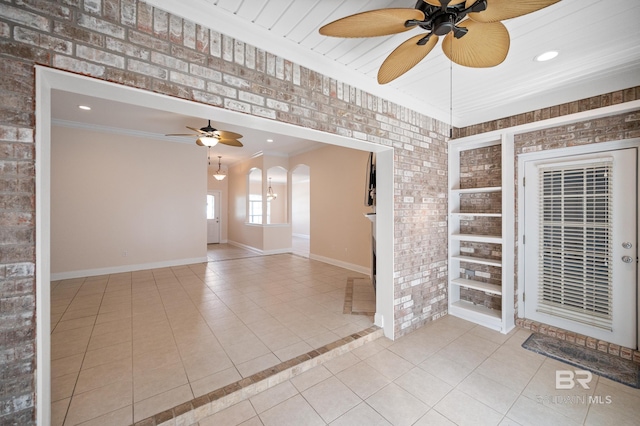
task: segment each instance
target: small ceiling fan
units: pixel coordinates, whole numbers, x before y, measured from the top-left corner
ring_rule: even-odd
[[[339,19],[321,27],[319,31],[322,35],[348,38],[384,36],[403,32],[418,27],[429,32],[414,36],[397,47],[385,60],[379,69],[377,79],[380,84],[386,84],[401,76],[420,62],[436,46],[439,36],[445,36],[442,45],[445,55],[452,61],[463,66],[478,68],[493,67],[503,62],[507,55],[510,43],[508,30],[500,21],[513,18],[531,13],[556,3],[561,0],[418,0],[414,9],[404,8],[379,9],[356,14]]]
[[[219,143],[222,144],[237,147],[241,147],[244,145],[236,139],[242,138],[241,134],[228,131],[218,130],[211,126],[211,121],[208,119],[208,125],[199,129],[188,126],[185,127],[197,133],[187,134],[167,134],[164,136],[197,136],[196,145],[212,147]]]

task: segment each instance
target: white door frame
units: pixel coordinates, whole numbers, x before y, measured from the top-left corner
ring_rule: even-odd
[[[36,156],[35,173],[36,233],[35,237],[36,299],[36,422],[40,425],[48,425],[51,421],[51,380],[50,361],[51,355],[50,322],[50,229],[51,187],[50,183],[51,167],[51,102],[53,89],[82,94],[89,94],[95,97],[173,112],[177,114],[205,117],[215,115],[221,123],[257,128],[269,133],[281,134],[359,150],[377,152],[379,179],[377,186],[378,201],[376,231],[378,238],[380,255],[377,269],[379,282],[376,301],[375,325],[382,327],[387,338],[394,338],[394,197],[394,148],[387,146],[276,121],[181,99],[46,67],[36,65],[35,146]]]
[[[523,298],[524,291],[525,263],[525,254],[523,248],[522,236],[525,235],[525,212],[523,208],[525,201],[525,195],[523,181],[525,167],[525,163],[531,161],[535,161],[560,157],[596,153],[604,151],[610,151],[628,148],[638,148],[640,153],[640,137],[631,139],[608,142],[597,143],[586,145],[542,151],[532,153],[522,154],[518,156],[518,167],[517,171],[518,175],[518,235],[518,247],[520,247],[517,254],[518,264],[517,272],[518,282],[517,296],[518,310],[518,317],[523,318],[522,314],[525,310]],[[636,346],[640,341],[640,297],[640,285],[636,281],[636,309],[637,335]],[[640,263],[636,262],[636,276],[640,278]],[[637,225],[638,233],[640,233],[640,214],[637,215],[638,224]],[[640,212],[640,197],[638,197],[637,206],[637,211]],[[640,173],[635,177],[638,181],[638,188],[640,188]],[[636,235],[636,241],[640,241],[639,235]]]

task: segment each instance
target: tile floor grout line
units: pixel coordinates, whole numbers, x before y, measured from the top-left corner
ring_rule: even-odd
[[[73,388],[71,394],[63,422],[63,426],[66,423],[69,412],[74,399],[77,396],[75,391],[77,387],[85,360],[93,334],[99,313],[102,302],[104,298],[104,290],[101,297],[100,305],[98,307],[98,312],[96,312],[95,318],[91,327],[91,332],[89,336],[89,340],[86,347],[82,357],[82,361],[80,364],[80,369],[77,374],[76,380]],[[85,278],[82,283],[69,305],[70,306],[82,287],[87,283],[87,278]],[[106,291],[106,284],[105,289]]]

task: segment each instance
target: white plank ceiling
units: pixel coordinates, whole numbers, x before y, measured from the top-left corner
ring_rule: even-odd
[[[187,2],[172,0],[148,0],[150,4],[213,28],[223,33],[367,91],[416,109],[430,116],[449,122],[451,116],[454,125],[460,127],[621,89],[640,84],[640,0],[565,0],[532,14],[505,21],[511,37],[511,48],[506,60],[495,68],[473,69],[451,64],[441,51],[441,41],[427,57],[411,71],[387,85],[377,85],[376,76],[380,64],[397,45],[424,30],[414,29],[398,35],[363,39],[348,39],[324,37],[317,30],[326,23],[356,13],[375,9],[392,7],[413,8],[416,0],[192,0]],[[545,63],[533,62],[534,56],[549,50],[558,50],[560,54],[557,59]]]

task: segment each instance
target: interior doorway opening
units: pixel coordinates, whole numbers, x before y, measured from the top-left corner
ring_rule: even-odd
[[[207,116],[214,112],[221,122],[261,129],[269,132],[314,140],[325,143],[366,151],[375,151],[377,155],[378,180],[377,193],[378,202],[376,232],[380,244],[378,270],[378,282],[376,302],[375,324],[383,328],[386,336],[392,339],[394,334],[393,301],[393,148],[261,118],[123,86],[44,67],[36,67],[36,155],[39,160],[36,170],[36,317],[37,371],[36,375],[38,424],[49,424],[51,419],[51,377],[50,364],[51,356],[50,315],[51,311],[50,266],[51,248],[50,231],[51,187],[50,183],[51,163],[51,152],[52,92],[57,90],[80,94],[87,93],[102,99],[192,116]]]

